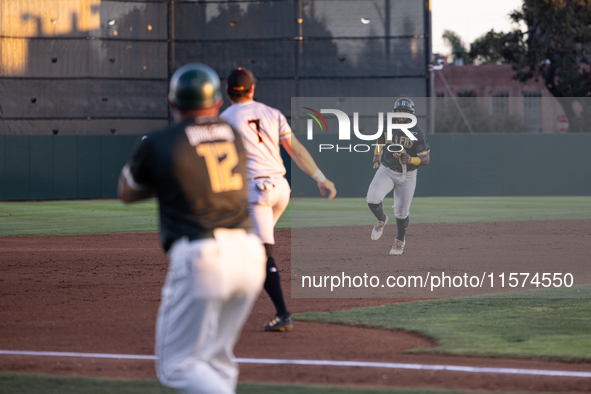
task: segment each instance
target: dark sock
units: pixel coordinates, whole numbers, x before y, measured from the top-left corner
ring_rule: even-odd
[[[277,315],[284,317],[290,313],[287,310],[282,291],[278,269],[276,265],[273,257],[268,257],[266,271],[266,277],[264,285],[264,289],[268,294],[272,301],[277,311]]]
[[[400,219],[396,218],[396,221],[398,234],[396,238],[400,240],[400,241],[404,241],[406,230],[408,226],[409,222],[409,216],[406,216],[408,217],[404,219]]]
[[[383,211],[382,202],[378,203],[380,204],[374,204],[368,203],[369,208],[379,221],[385,221],[386,216]]]

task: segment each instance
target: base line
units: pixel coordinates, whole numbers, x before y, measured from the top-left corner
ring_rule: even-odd
[[[459,372],[480,373],[515,374],[546,376],[579,377],[586,378],[591,378],[591,372],[529,369],[478,367],[447,365],[413,364],[403,363],[394,363],[351,361],[304,360],[272,359],[235,358],[236,362],[243,364],[262,364],[285,365],[328,366],[398,369]],[[151,355],[134,355],[91,353],[57,352],[25,351],[20,351],[0,350],[0,355],[42,356],[96,358],[111,359],[156,360],[158,357]]]

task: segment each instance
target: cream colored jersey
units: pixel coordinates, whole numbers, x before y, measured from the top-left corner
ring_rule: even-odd
[[[231,105],[219,116],[241,134],[247,154],[247,169],[249,178],[264,177],[282,177],[286,172],[280,153],[280,139],[290,138],[292,131],[284,115],[278,110],[256,101],[249,101]]]

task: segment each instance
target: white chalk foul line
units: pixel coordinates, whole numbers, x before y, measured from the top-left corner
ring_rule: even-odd
[[[545,376],[578,377],[587,378],[591,378],[591,372],[529,369],[507,368],[474,367],[466,366],[442,365],[417,364],[350,361],[305,360],[273,359],[235,358],[236,362],[243,364],[268,364],[279,365],[286,364],[297,365],[320,366],[360,367],[377,368],[419,370],[479,373],[514,374]],[[142,355],[133,355],[90,353],[56,352],[24,351],[18,351],[0,350],[0,355],[50,356],[59,357],[74,357],[93,358],[116,359],[151,360],[156,360],[156,356]]]
[[[0,350],[0,355],[14,355],[37,356],[69,357],[95,358],[116,359],[123,359],[146,360],[155,360],[158,358],[155,356],[141,355],[131,355],[113,354],[91,353],[58,352],[36,351],[20,351]]]

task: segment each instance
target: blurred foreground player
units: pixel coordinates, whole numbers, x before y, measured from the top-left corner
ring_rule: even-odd
[[[219,79],[215,71],[203,64],[187,64],[173,74],[170,84],[169,102],[175,122],[167,128],[144,137],[129,162],[124,166],[119,182],[118,193],[121,200],[131,202],[147,198],[155,193],[159,200],[161,240],[170,262],[156,325],[157,373],[161,383],[182,393],[205,393],[228,394],[235,392],[238,370],[233,358],[233,349],[244,323],[263,284],[265,273],[265,253],[258,236],[246,232],[252,226],[248,217],[246,155],[240,135],[217,117],[222,102]]]
[[[239,67],[228,76],[226,91],[233,104],[221,114],[222,118],[232,125],[242,136],[247,154],[248,185],[250,209],[255,231],[263,241],[267,255],[266,277],[264,287],[276,309],[276,316],[263,326],[266,331],[283,331],[292,329],[292,319],[284,300],[278,269],[273,255],[274,237],[274,226],[288,205],[291,191],[288,183],[284,176],[286,172],[280,153],[280,144],[284,148],[299,168],[315,180],[322,196],[329,190],[328,200],[332,200],[337,193],[334,184],[324,176],[305,147],[294,137],[285,116],[278,110],[253,100],[256,80],[249,70]]]

